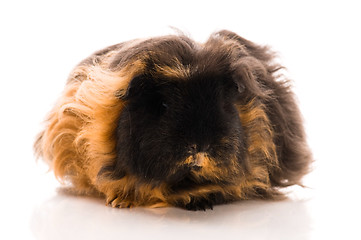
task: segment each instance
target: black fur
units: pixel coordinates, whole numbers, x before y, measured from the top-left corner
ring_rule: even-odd
[[[138,176],[146,181],[169,181],[175,178],[182,179],[189,173],[190,168],[178,169],[176,174],[171,175],[169,171],[177,164],[193,153],[189,149],[196,145],[196,152],[206,152],[212,157],[224,156],[218,164],[227,166],[227,156],[231,156],[239,149],[243,149],[242,128],[235,105],[239,97],[239,90],[231,75],[205,75],[197,72],[190,80],[155,78],[150,75],[137,76],[132,80],[126,93],[122,98],[127,101],[126,109],[121,113],[118,126],[118,156],[115,171],[120,172],[126,168],[130,173]],[[237,149],[232,145],[224,145],[220,143],[223,138],[228,138],[239,145]],[[237,153],[241,162],[242,151]]]

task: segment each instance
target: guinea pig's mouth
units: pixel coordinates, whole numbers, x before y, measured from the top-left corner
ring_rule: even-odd
[[[215,184],[210,181],[205,179],[202,179],[200,182],[200,179],[195,179],[193,174],[189,173],[188,175],[183,176],[183,178],[176,180],[178,181],[173,181],[169,183],[169,186],[172,191],[177,192],[185,190],[190,190],[197,187]]]
[[[210,180],[208,174],[213,175],[211,170],[214,170],[214,164],[208,154],[203,152],[199,152],[188,157],[181,163],[177,169],[168,179],[168,184],[173,191],[188,190],[202,186],[213,185],[214,181]]]

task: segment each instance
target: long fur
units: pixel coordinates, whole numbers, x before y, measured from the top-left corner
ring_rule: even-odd
[[[79,193],[105,196],[107,203],[114,207],[125,207],[144,206],[153,207],[176,206],[194,210],[209,208],[213,205],[237,200],[258,198],[271,199],[283,197],[278,188],[300,183],[301,178],[310,170],[311,154],[306,142],[301,116],[290,88],[290,82],[277,73],[282,67],[274,62],[274,55],[267,47],[259,46],[229,31],[224,30],[211,35],[207,43],[199,44],[182,35],[158,37],[144,40],[136,40],[118,44],[97,52],[79,64],[71,73],[64,90],[58,101],[47,117],[44,130],[40,133],[35,143],[35,153],[50,165],[58,179],[64,183],[69,184]],[[203,168],[197,174],[193,174],[191,187],[176,188],[167,181],[149,181],[121,164],[118,156],[121,143],[129,141],[121,138],[119,127],[122,112],[129,111],[126,95],[134,78],[143,74],[154,78],[181,79],[188,82],[195,74],[215,75],[228,71],[233,78],[243,80],[239,87],[244,89],[242,99],[237,102],[236,107],[243,134],[242,144],[230,138],[224,140],[223,145],[238,145],[234,152],[244,154],[241,161],[235,157],[230,157],[228,167],[223,167],[218,164],[219,159],[206,155]],[[194,160],[190,155],[182,164],[189,164]]]

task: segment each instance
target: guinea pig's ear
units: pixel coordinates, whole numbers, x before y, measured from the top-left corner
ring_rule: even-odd
[[[135,76],[130,82],[127,88],[125,89],[118,90],[116,94],[117,97],[122,100],[129,100],[129,99],[134,97],[141,93],[145,89],[147,81],[146,80],[144,75],[137,75],[139,76]]]
[[[234,93],[238,95],[243,96],[243,94],[246,90],[246,87],[241,78],[240,78],[235,75],[229,80],[227,77],[226,83],[227,89],[232,91]]]
[[[234,80],[236,81],[234,81],[236,85],[238,93],[244,93],[246,88],[243,82],[239,80],[235,79]]]
[[[241,93],[245,92],[252,96],[257,96],[263,98],[268,98],[272,92],[267,85],[268,78],[270,77],[265,65],[260,61],[255,58],[251,57],[243,57],[232,63],[233,73],[233,80],[236,84],[239,92]]]
[[[242,50],[242,54],[236,54],[240,57],[232,63],[232,67],[234,74],[233,78],[242,89],[253,95],[266,98],[271,94],[271,92],[268,86],[271,76],[272,72],[278,71],[276,67],[276,69],[272,67],[272,62],[275,54],[266,46],[258,45],[240,36],[233,32],[227,30],[223,30],[213,34],[213,37],[222,41],[230,40],[239,45]]]

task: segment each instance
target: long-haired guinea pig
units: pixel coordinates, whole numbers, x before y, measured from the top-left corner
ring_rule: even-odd
[[[95,53],[83,61],[71,72],[64,91],[47,117],[45,127],[36,140],[34,151],[51,166],[59,180],[71,186],[79,194],[95,194],[105,197],[107,205],[114,207],[157,207],[174,206],[192,210],[203,210],[211,208],[215,205],[246,199],[277,199],[283,196],[279,188],[301,183],[301,179],[309,170],[311,155],[307,143],[300,113],[288,81],[278,72],[282,67],[274,61],[274,54],[267,47],[257,45],[229,31],[224,30],[213,34],[204,44],[198,43],[183,35],[172,35],[126,42],[111,46]]]

